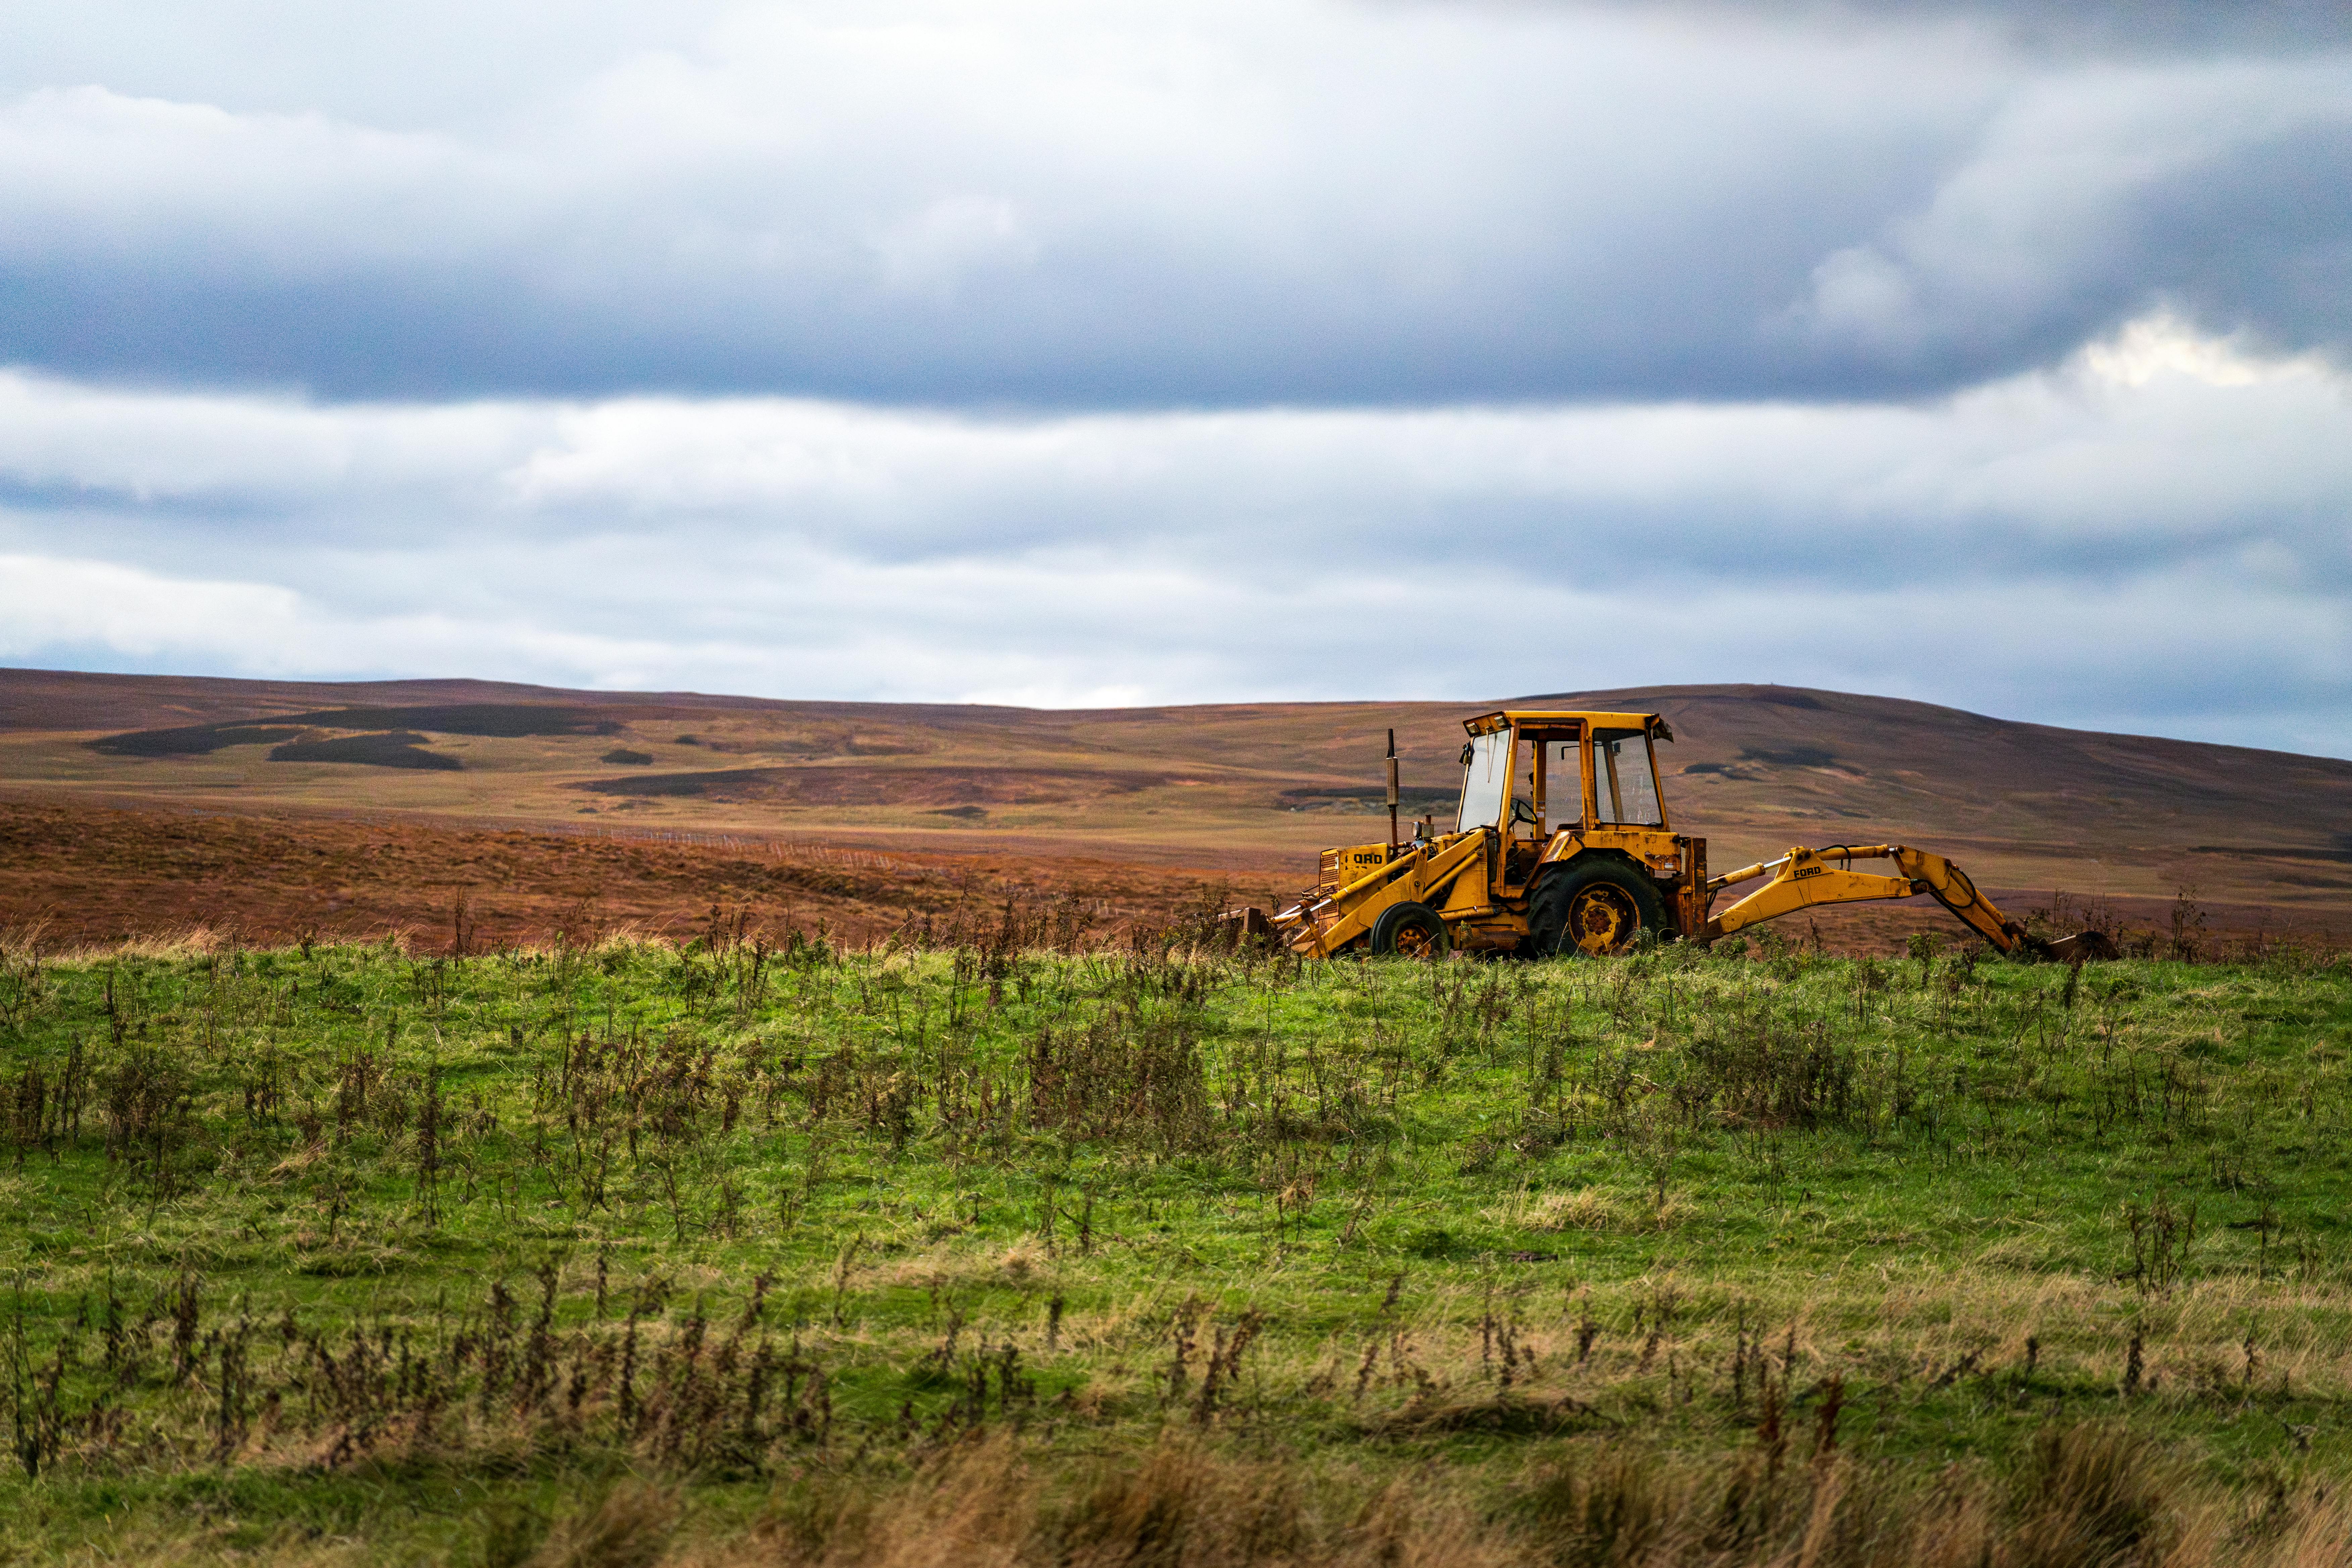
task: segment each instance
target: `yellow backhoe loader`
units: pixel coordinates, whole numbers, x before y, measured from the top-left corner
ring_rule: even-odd
[[[1236,910],[1228,918],[1307,957],[1347,952],[1433,956],[1454,950],[1539,955],[1620,952],[1647,934],[1705,942],[1809,906],[1929,895],[1998,951],[2062,959],[2115,956],[2111,942],[2096,931],[2047,942],[2006,917],[1946,858],[1897,844],[1792,848],[1777,859],[1709,878],[1704,839],[1672,832],[1660,784],[1654,743],[1674,738],[1657,713],[1501,710],[1466,720],[1460,803],[1450,832],[1423,818],[1408,841],[1399,841],[1397,767],[1391,731],[1388,764],[1389,841],[1323,851],[1317,886],[1280,911]],[[1718,914],[1711,907],[1721,889],[1764,879],[1761,886]],[[1854,861],[1891,861],[1894,875],[1853,871]]]

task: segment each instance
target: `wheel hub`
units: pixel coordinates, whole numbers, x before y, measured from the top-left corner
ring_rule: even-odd
[[[1424,958],[1430,956],[1434,945],[1434,934],[1418,925],[1409,925],[1398,931],[1394,942],[1394,951],[1398,955],[1409,958]]]
[[[1596,955],[1614,952],[1628,943],[1638,928],[1639,917],[1630,900],[1622,890],[1602,883],[1580,890],[1570,907],[1566,935],[1582,952]]]

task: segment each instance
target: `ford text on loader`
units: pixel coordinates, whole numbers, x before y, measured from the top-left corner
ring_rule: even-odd
[[[1390,841],[1323,851],[1317,887],[1278,912],[1239,911],[1240,921],[1305,957],[1351,952],[1437,956],[1452,949],[1538,955],[1618,952],[1646,934],[1704,942],[1808,906],[1928,895],[1998,951],[2067,959],[2114,956],[2106,939],[2095,931],[2045,942],[2003,915],[1949,859],[1903,845],[1794,847],[1780,858],[1709,878],[1704,839],[1673,832],[1661,787],[1654,746],[1674,737],[1656,713],[1502,710],[1465,720],[1462,793],[1450,832],[1423,818],[1409,842],[1398,842],[1393,735],[1389,763]],[[1762,879],[1762,885],[1718,914],[1711,907],[1721,889]],[[1854,871],[1854,862],[1891,862],[1893,875]]]

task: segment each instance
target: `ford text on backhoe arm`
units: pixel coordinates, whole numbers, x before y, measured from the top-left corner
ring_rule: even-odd
[[[1673,832],[1660,788],[1654,745],[1674,736],[1656,713],[1501,710],[1465,721],[1463,787],[1453,830],[1441,832],[1424,818],[1409,843],[1396,841],[1396,763],[1390,763],[1391,841],[1324,851],[1317,887],[1271,917],[1252,910],[1241,917],[1302,956],[1327,956],[1349,950],[1434,956],[1454,948],[1538,955],[1615,952],[1645,933],[1704,942],[1807,906],[1928,895],[1999,951],[2061,957],[2113,956],[2097,931],[2045,943],[2003,915],[1949,859],[1902,845],[1800,847],[1775,859],[1709,879],[1704,840]],[[1761,885],[1718,914],[1711,907],[1722,889],[1761,879]],[[1853,871],[1854,861],[1890,861],[1892,875]]]

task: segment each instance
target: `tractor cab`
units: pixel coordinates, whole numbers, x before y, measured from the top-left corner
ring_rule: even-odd
[[[1465,775],[1455,832],[1490,827],[1542,839],[1549,830],[1608,825],[1664,830],[1667,825],[1652,741],[1672,741],[1671,730],[1656,715],[1520,712],[1505,710],[1465,721],[1470,736],[1460,755]]]
[[[1465,721],[1464,785],[1454,833],[1494,835],[1492,900],[1528,921],[1513,948],[1549,941],[1555,951],[1562,933],[1532,901],[1541,884],[1557,881],[1572,861],[1590,871],[1601,861],[1614,861],[1627,873],[1606,890],[1581,899],[1583,915],[1576,945],[1595,949],[1620,944],[1643,927],[1681,928],[1680,894],[1703,879],[1703,846],[1673,835],[1660,784],[1655,743],[1673,741],[1671,727],[1653,713],[1505,710]]]
[[[1316,891],[1287,918],[1299,940],[1328,948],[1360,939],[1374,953],[1436,945],[1496,952],[1613,951],[1644,930],[1664,933],[1688,930],[1703,919],[1704,842],[1680,838],[1669,830],[1653,745],[1673,735],[1657,714],[1507,710],[1466,719],[1461,795],[1451,825],[1424,819],[1410,844],[1373,844],[1326,851]]]
[[[1494,829],[1502,839],[1501,857],[1506,885],[1522,886],[1545,858],[1541,852],[1557,836],[1601,826],[1664,831],[1667,826],[1652,745],[1653,736],[1672,740],[1664,721],[1652,715],[1584,714],[1502,711],[1465,721],[1470,736],[1461,758],[1465,774],[1456,833]]]

